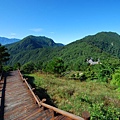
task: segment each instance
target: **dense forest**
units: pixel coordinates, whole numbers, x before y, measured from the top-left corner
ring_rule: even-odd
[[[118,34],[110,32],[102,32],[92,36],[88,36],[82,39],[76,41],[64,46],[63,44],[59,44],[54,42],[52,39],[44,37],[29,36],[18,42],[12,44],[6,45],[11,56],[10,61],[9,60],[8,64],[12,65],[16,63],[17,62],[21,62],[19,63],[23,64],[30,61],[35,62],[39,61],[44,62],[42,61],[47,62],[54,58],[55,57],[61,57],[67,65],[68,64],[84,64],[86,60],[86,59],[90,59],[91,57],[95,60],[99,58],[102,62],[103,61],[107,59],[115,58],[115,59],[119,58],[119,53],[120,49],[119,44],[120,40],[120,36]]]
[[[11,44],[5,45],[8,50],[10,57],[9,61],[4,63],[4,70],[11,70],[19,68],[25,73],[29,74],[30,73],[38,72],[48,74],[55,75],[56,79],[62,78],[66,79],[70,84],[74,84],[78,87],[78,84],[82,87],[81,85],[86,81],[85,86],[88,85],[89,90],[85,88],[90,92],[89,84],[93,85],[96,90],[99,85],[105,89],[103,90],[107,89],[106,95],[104,95],[104,91],[101,90],[100,95],[98,94],[100,98],[99,104],[97,106],[97,102],[93,104],[97,99],[97,93],[93,98],[93,100],[91,96],[84,96],[85,92],[84,94],[82,90],[82,95],[74,99],[78,102],[79,97],[81,102],[86,102],[90,108],[88,111],[91,111],[91,115],[92,115],[94,119],[107,119],[112,118],[119,119],[120,115],[120,88],[120,53],[120,37],[117,33],[111,32],[101,32],[94,35],[90,35],[66,45],[60,43],[56,43],[51,39],[46,37],[40,36],[34,36],[30,35],[19,41]],[[45,83],[41,82],[43,78],[42,77],[41,81],[35,81],[36,87],[40,88],[40,85],[44,87],[49,92],[48,86],[46,87]],[[67,96],[68,98],[75,94],[73,94],[77,90],[71,86],[71,89],[66,87],[68,94],[73,90],[73,93]],[[108,91],[113,91],[113,94],[107,97]],[[78,113],[73,112],[73,110],[69,111],[68,108],[64,109],[68,111],[80,115]],[[32,77],[37,77],[38,73],[34,73]],[[57,102],[56,98],[52,97],[53,101]],[[50,84],[50,81],[46,80],[46,84]],[[51,79],[51,83],[56,82]],[[104,102],[100,103],[102,101],[104,101],[104,98],[107,104]],[[70,81],[73,79],[74,83]],[[108,101],[111,103],[108,105]],[[99,109],[96,113],[96,109]],[[115,95],[115,91],[116,93],[118,95]],[[112,101],[117,101],[116,103]],[[79,81],[79,83],[75,83]],[[53,84],[59,84],[58,83]],[[114,98],[111,97],[114,96]],[[108,100],[111,99],[111,101]],[[91,93],[86,93],[89,94]]]

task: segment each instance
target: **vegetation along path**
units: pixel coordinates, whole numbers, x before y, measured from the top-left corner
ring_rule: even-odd
[[[37,104],[36,103],[34,98],[30,91],[26,85],[26,80],[22,81],[22,79],[18,71],[13,71],[9,73],[5,78],[4,84],[6,84],[5,87],[5,108],[1,110],[5,110],[4,111],[3,115],[4,114],[2,119],[7,120],[72,120],[72,118],[66,117],[65,116],[60,114],[56,114],[56,116],[54,116],[53,111],[52,109],[49,109],[41,107]],[[73,115],[76,119],[81,120],[83,120],[83,118]],[[63,112],[62,109],[61,111]]]

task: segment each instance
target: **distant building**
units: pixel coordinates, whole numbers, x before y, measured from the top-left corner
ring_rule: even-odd
[[[87,61],[90,65],[101,64],[99,58],[98,61],[93,61],[92,58],[91,59],[87,59]]]

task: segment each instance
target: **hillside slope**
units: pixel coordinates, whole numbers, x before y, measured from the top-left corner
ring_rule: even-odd
[[[7,49],[8,47],[8,52],[9,52],[11,56],[10,55],[10,59],[8,63],[8,64],[12,65],[16,63],[17,62],[21,62],[19,63],[23,64],[29,61],[35,61],[40,59],[43,58],[48,55],[48,57],[50,53],[53,53],[50,51],[54,51],[51,49],[56,49],[60,47],[65,46],[61,43],[55,43],[52,39],[42,36],[33,36],[32,35],[25,37],[25,38],[18,42],[6,45]]]
[[[101,49],[101,50],[106,52],[112,55],[116,56],[120,58],[120,53],[119,55],[120,51],[120,35],[116,34],[118,33],[110,32],[102,32],[98,33],[96,35],[88,36],[82,39],[82,41],[86,42],[91,45],[95,46]]]
[[[28,50],[31,50],[39,48],[55,47],[60,46],[65,46],[63,44],[55,43],[52,39],[42,36],[35,36],[29,35],[31,36],[28,36],[24,38],[20,41],[12,44],[6,45],[6,46],[11,54],[16,54],[16,53]]]
[[[102,62],[108,60],[112,59],[116,59],[120,57],[118,53],[119,53],[120,48],[119,45],[120,41],[120,37],[118,34],[110,32],[102,32],[95,35],[89,36],[71,43],[65,46],[60,46],[55,43],[50,39],[43,39],[46,37],[42,37],[42,41],[41,39],[40,43],[37,37],[29,36],[25,38],[19,42],[6,46],[8,48],[9,52],[11,55],[10,61],[8,63],[12,65],[16,63],[17,62],[21,62],[19,63],[23,64],[30,61],[36,62],[39,61],[44,62],[44,63],[49,61],[55,57],[59,57],[63,58],[64,62],[69,66],[73,68],[75,68],[75,66],[79,66],[85,64],[86,64],[86,59],[88,59],[92,57],[95,61],[96,60],[99,58]]]

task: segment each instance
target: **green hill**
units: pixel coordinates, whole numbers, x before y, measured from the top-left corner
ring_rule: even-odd
[[[112,55],[116,56],[120,58],[120,53],[119,55],[120,51],[120,45],[119,47],[120,43],[120,35],[116,34],[118,33],[110,32],[99,32],[101,33],[97,33],[97,34],[92,36],[88,36],[82,39],[82,41],[86,42],[91,45],[95,46],[101,49],[101,50],[106,52]]]
[[[65,46],[61,43],[55,43],[52,39],[42,36],[33,36],[32,35],[25,37],[25,38],[18,42],[6,45],[11,56],[10,55],[10,59],[8,63],[10,65],[12,65],[18,62],[21,62],[19,63],[23,64],[29,61],[36,61],[46,57],[48,54],[48,57],[51,52],[52,54],[51,49],[53,52],[53,50],[63,46]]]
[[[20,41],[12,44],[6,45],[6,46],[9,50],[10,53],[15,54],[19,52],[26,51],[27,50],[31,50],[39,48],[55,47],[60,46],[65,46],[63,44],[55,43],[52,39],[42,36],[35,36],[29,35],[31,36],[28,36],[24,38]]]

